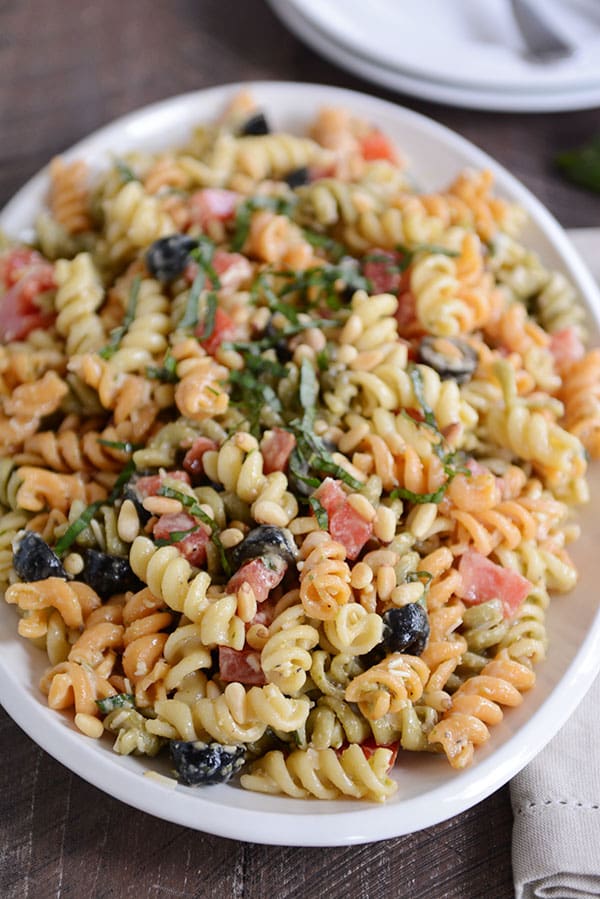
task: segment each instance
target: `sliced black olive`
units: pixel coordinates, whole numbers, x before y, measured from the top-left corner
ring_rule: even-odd
[[[243,125],[240,133],[244,136],[256,136],[265,135],[270,133],[270,127],[264,113],[260,112],[251,116]]]
[[[476,351],[468,344],[461,339],[449,337],[445,338],[426,336],[421,341],[418,351],[418,361],[431,367],[437,372],[443,380],[451,379],[461,384],[470,380],[477,366],[478,358]]]
[[[138,491],[136,485],[139,478],[145,476],[141,473],[137,473],[132,476],[124,487],[122,496],[123,500],[128,499],[134,504],[139,519],[142,525],[146,524],[152,514],[146,510],[143,505],[144,497]]]
[[[288,529],[270,525],[260,525],[250,531],[242,541],[231,549],[231,562],[237,570],[244,562],[261,557],[278,557],[289,564],[294,564],[297,554],[297,548],[292,534]]]
[[[32,531],[24,531],[15,542],[14,558],[13,563],[16,572],[23,581],[29,582],[42,580],[51,577],[67,578],[66,573],[60,560],[40,535]]]
[[[161,282],[168,282],[174,280],[182,274],[189,260],[189,255],[192,250],[197,247],[198,243],[195,239],[183,234],[176,234],[156,240],[146,252],[146,264],[151,274]]]
[[[283,180],[287,183],[289,187],[293,189],[310,183],[310,175],[308,167],[303,166],[290,171],[284,176]]]
[[[287,339],[282,337],[273,346],[278,361],[283,364],[291,360],[293,354],[289,348]],[[273,339],[280,333],[280,329],[276,328],[271,319],[270,318],[264,331],[264,336]]]
[[[127,558],[115,556],[92,549],[84,549],[79,552],[83,559],[84,566],[82,571],[77,578],[87,584],[103,599],[129,590],[136,591],[142,589],[144,585],[132,571]]]
[[[411,603],[402,607],[390,609],[383,614],[383,644],[387,652],[403,652],[413,655],[420,655],[425,649],[429,638],[430,628],[426,610],[420,603]]]
[[[223,745],[215,742],[205,743],[200,741],[188,742],[173,739],[170,743],[170,754],[179,783],[190,785],[207,785],[227,782],[243,765],[245,760],[245,747],[241,745]]]

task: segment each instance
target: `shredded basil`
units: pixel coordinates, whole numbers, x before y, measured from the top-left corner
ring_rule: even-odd
[[[76,539],[89,524],[94,517],[97,511],[104,505],[112,505],[120,496],[124,485],[130,478],[136,467],[134,462],[131,459],[126,465],[115,483],[108,497],[103,500],[98,500],[86,507],[79,517],[72,523],[59,540],[54,548],[54,552],[59,556],[63,555]]]
[[[217,305],[217,297],[214,292],[210,292],[207,296],[207,302],[202,327],[201,334],[199,338],[201,342],[209,339],[212,335],[214,331],[215,325]]]
[[[329,522],[328,513],[317,498],[311,495],[308,500],[310,506],[314,514],[320,529],[328,530]]]
[[[124,161],[120,159],[115,159],[115,166],[123,182],[126,183],[139,180],[130,166]]]
[[[146,371],[146,376],[150,379],[154,379],[162,381],[166,383],[175,383],[179,380],[176,373],[177,361],[170,351],[166,352],[162,367],[147,366]]]
[[[405,580],[408,583],[423,582],[424,586],[428,587],[430,583],[433,579],[433,575],[429,572],[425,571],[414,571],[407,573]]]
[[[131,285],[127,309],[121,325],[111,331],[109,343],[99,350],[99,354],[103,359],[108,360],[117,352],[124,336],[135,318],[138,299],[141,283],[141,276],[137,275],[133,280]]]
[[[444,482],[436,491],[429,493],[419,494],[402,487],[395,488],[390,494],[390,499],[403,499],[417,504],[434,503],[438,504],[442,500],[449,482]]]
[[[98,707],[103,714],[107,714],[119,708],[135,708],[135,698],[133,694],[127,693],[120,693],[97,701],[96,702]]]
[[[200,528],[200,525],[186,530],[180,531],[171,531],[168,538],[160,538],[155,541],[157,546],[165,546],[180,542],[192,534],[197,532]]]
[[[439,433],[439,428],[433,411],[426,400],[423,380],[421,372],[416,365],[410,364],[408,368],[408,372],[416,398],[420,405],[424,416],[425,422]]]
[[[311,245],[322,249],[331,256],[334,262],[338,262],[345,255],[346,251],[343,245],[329,236],[313,231],[307,228],[303,228],[303,232],[306,239]]]

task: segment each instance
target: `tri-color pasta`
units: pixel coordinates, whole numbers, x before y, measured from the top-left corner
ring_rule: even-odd
[[[197,127],[186,146],[160,153],[130,152],[94,176],[83,160],[51,163],[48,208],[40,214],[35,245],[7,244],[0,254],[0,577],[7,601],[21,615],[16,630],[48,654],[49,667],[40,684],[51,708],[72,710],[75,724],[89,739],[112,734],[116,753],[153,756],[167,747],[182,783],[215,783],[235,775],[243,788],[297,797],[385,799],[402,785],[402,751],[444,753],[455,769],[468,764],[492,725],[532,687],[547,644],[545,617],[552,591],[570,591],[578,577],[567,548],[578,532],[570,509],[587,498],[586,459],[600,454],[600,351],[585,351],[584,315],[570,284],[519,241],[524,212],[494,194],[490,173],[465,172],[439,194],[415,193],[398,151],[376,127],[342,110],[321,110],[306,137],[273,132],[249,95],[236,97],[218,121]]]

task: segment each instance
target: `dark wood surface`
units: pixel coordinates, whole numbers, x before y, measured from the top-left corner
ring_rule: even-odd
[[[553,154],[600,131],[600,110],[550,115],[493,114],[440,106],[381,90],[347,74],[320,59],[285,30],[262,0],[7,0],[0,1],[0,205],[49,158],[104,123],[143,104],[179,93],[220,83],[256,79],[302,80],[349,87],[392,99],[447,124],[495,156],[525,182],[567,227],[599,225],[600,200],[561,181],[552,168]],[[240,899],[315,897],[442,899],[505,899],[513,895],[510,849],[512,818],[507,787],[460,816],[414,835],[361,847],[326,849],[268,847],[225,840],[166,823],[122,805],[78,778],[39,749],[4,713],[0,711],[0,895],[5,899],[60,897],[234,897]]]

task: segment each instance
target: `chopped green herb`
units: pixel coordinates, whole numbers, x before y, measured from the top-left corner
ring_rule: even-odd
[[[439,429],[435,415],[432,409],[429,405],[425,396],[425,392],[423,380],[421,372],[416,365],[410,364],[408,368],[408,372],[416,398],[420,405],[424,416],[425,422],[439,433]]]
[[[558,167],[567,178],[574,183],[595,192],[600,192],[600,134],[592,139],[586,144],[576,149],[559,154],[556,158],[556,163]]]
[[[234,349],[241,352],[251,352],[258,353],[266,350],[275,348],[281,340],[285,340],[299,333],[314,328],[334,328],[339,327],[339,322],[329,319],[312,319],[309,323],[300,322],[296,325],[291,325],[290,327],[255,341],[245,342],[223,342],[222,346],[226,349]]]
[[[312,366],[308,359],[303,357],[300,372],[299,397],[301,407],[303,410],[302,427],[308,429],[312,429],[316,413],[316,405],[319,392],[319,383]]]
[[[202,509],[197,499],[163,484],[158,491],[158,495],[176,499],[186,508],[187,508],[192,516],[199,519],[211,529],[211,540],[218,550],[221,563],[224,572],[227,576],[231,576],[231,568],[223,545],[219,536],[219,529],[215,520]]]
[[[131,285],[127,309],[121,325],[111,331],[109,343],[99,350],[99,355],[106,360],[110,359],[117,351],[124,336],[135,318],[138,299],[141,283],[141,276],[137,275],[133,280]]]
[[[89,524],[94,517],[97,511],[104,505],[112,505],[121,494],[123,486],[130,479],[131,475],[135,469],[135,463],[131,459],[126,465],[115,483],[108,497],[103,500],[98,500],[86,507],[79,517],[72,523],[59,540],[54,548],[55,553],[59,556],[63,555],[79,535]]]
[[[316,497],[312,496],[308,500],[308,501],[314,514],[320,529],[328,530],[329,524],[328,513]]]
[[[422,581],[427,587],[433,579],[433,575],[429,572],[425,571],[412,571],[407,574],[405,579],[407,583],[412,583]]]
[[[96,703],[101,712],[105,715],[119,708],[135,708],[135,698],[133,694],[125,693],[120,693],[100,700],[96,700]]]
[[[168,538],[160,538],[155,541],[157,546],[167,546],[181,541],[192,534],[197,532],[200,528],[197,526],[186,530],[180,531],[171,531]]]
[[[331,256],[334,262],[338,262],[345,255],[346,251],[343,245],[332,238],[328,236],[311,230],[307,228],[303,228],[303,232],[306,239],[311,245],[322,249]]]
[[[437,503],[441,502],[447,487],[447,481],[435,491],[430,493],[419,494],[402,487],[395,488],[390,494],[390,499],[400,499],[407,500],[411,502],[419,504],[432,503]]]
[[[316,355],[316,359],[319,371],[323,372],[328,371],[329,367],[329,355],[326,349],[319,351]]]
[[[162,381],[166,383],[175,383],[179,380],[176,373],[177,361],[169,350],[165,355],[164,361],[161,367],[148,366],[146,369],[146,377]]]
[[[296,437],[296,445],[291,457],[290,469],[294,475],[304,482],[318,488],[320,481],[316,478],[311,478],[308,474],[309,470],[318,474],[327,474],[342,481],[354,490],[360,490],[363,485],[333,460],[321,438],[305,428],[302,421],[291,421],[290,428]]]
[[[208,340],[214,332],[217,306],[217,297],[214,292],[210,292],[207,296],[206,310],[205,311],[202,325],[201,334],[199,338],[200,341]]]
[[[124,161],[120,159],[115,159],[115,166],[123,182],[126,183],[139,180],[130,166]]]

